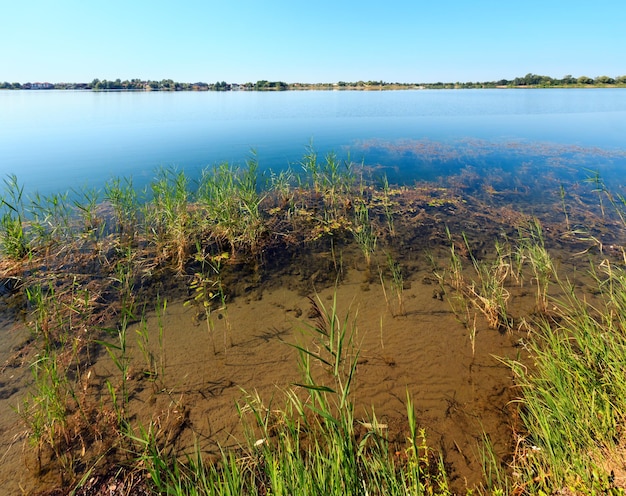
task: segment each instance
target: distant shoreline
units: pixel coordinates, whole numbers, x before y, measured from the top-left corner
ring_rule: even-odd
[[[515,90],[552,89],[626,89],[626,84],[613,84],[611,85],[562,85],[542,86],[538,85],[520,86],[491,86],[435,85],[391,85],[362,87],[350,86],[342,87],[322,85],[301,85],[280,89],[259,88],[230,90],[200,89],[193,88],[177,89],[109,88],[102,89],[65,87],[43,88],[0,88],[0,90],[13,91],[61,91],[94,92],[102,93],[111,92],[207,92],[270,92],[293,91],[346,91],[350,92],[391,91],[438,90],[457,90],[480,89]]]
[[[94,79],[90,82],[72,83],[29,82],[25,83],[13,82],[0,82],[0,90],[65,90],[118,91],[311,91],[315,90],[328,91],[332,90],[343,91],[374,91],[440,89],[517,89],[572,88],[626,88],[626,75],[616,77],[600,76],[593,78],[582,76],[577,78],[567,75],[560,79],[530,73],[522,77],[517,77],[511,80],[505,79],[494,81],[472,82],[402,83],[369,80],[369,81],[322,83],[288,83],[281,81],[260,80],[254,83],[228,83],[224,81],[213,83],[200,82],[190,83],[177,82],[171,79],[153,80],[134,79],[130,80],[106,80]]]

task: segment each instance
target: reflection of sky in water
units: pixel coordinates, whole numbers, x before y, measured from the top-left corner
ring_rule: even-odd
[[[389,179],[399,182],[410,182],[416,180],[434,180],[447,175],[458,174],[463,168],[470,167],[488,173],[499,170],[515,175],[533,175],[535,179],[544,178],[559,181],[569,182],[584,181],[597,172],[608,185],[620,186],[626,166],[626,151],[550,143],[502,140],[497,142],[475,139],[467,139],[455,141],[409,140],[386,141],[373,139],[356,143],[353,148],[368,157],[368,164],[375,167],[379,165]]]
[[[369,165],[380,164],[403,173],[396,177],[434,177],[457,170],[464,165],[514,168],[529,160],[536,167],[558,166],[571,173],[586,167],[610,174],[626,168],[620,150],[626,150],[626,90],[486,90],[354,92],[287,92],[271,93],[237,92],[122,93],[9,91],[0,92],[0,175],[15,173],[28,191],[55,192],[87,184],[98,186],[113,176],[133,176],[137,185],[148,183],[159,166],[183,167],[192,177],[205,167],[225,161],[241,164],[255,148],[261,169],[282,169],[290,165],[297,171],[307,145],[312,142],[320,157],[331,151]]]

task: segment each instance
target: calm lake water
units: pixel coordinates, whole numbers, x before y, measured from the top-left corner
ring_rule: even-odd
[[[430,179],[468,165],[480,168],[489,165],[513,168],[529,161],[550,163],[566,161],[578,170],[593,169],[617,180],[626,169],[626,89],[552,89],[548,90],[432,90],[364,92],[317,91],[313,92],[87,92],[65,91],[0,91],[0,175],[15,174],[28,192],[38,191],[45,194],[84,186],[99,187],[112,176],[132,176],[136,184],[146,184],[160,166],[177,166],[195,175],[203,168],[225,161],[242,164],[254,148],[262,169],[297,168],[308,144],[312,143],[321,156],[331,151],[358,162],[386,167],[395,181]]]

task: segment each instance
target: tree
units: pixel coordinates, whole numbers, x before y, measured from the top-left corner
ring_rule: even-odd
[[[594,80],[589,77],[583,75],[578,78],[577,81],[580,84],[592,84]]]
[[[615,80],[614,79],[607,76],[598,76],[597,78],[596,76],[595,83],[598,84],[614,84],[615,82]]]

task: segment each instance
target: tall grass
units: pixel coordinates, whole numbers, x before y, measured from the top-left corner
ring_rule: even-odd
[[[188,188],[189,180],[185,173],[171,168],[159,170],[157,177],[151,184],[151,188],[153,196],[152,202],[146,205],[146,217],[151,234],[156,244],[158,256],[173,260],[178,272],[182,273],[190,253],[191,241],[191,227],[192,219],[190,215],[188,206],[189,194]]]
[[[370,218],[368,205],[364,202],[360,202],[355,206],[355,210],[353,226],[351,230],[355,240],[362,252],[366,263],[366,269],[369,271],[371,267],[371,260],[376,248],[378,238],[375,232]]]
[[[379,269],[380,278],[383,291],[387,305],[390,309],[393,316],[400,316],[405,315],[404,300],[404,279],[402,267],[398,261],[394,259],[391,253],[386,252],[387,266],[391,277],[390,284],[390,288],[396,302],[395,309],[392,306],[387,295],[382,269]]]
[[[263,198],[258,191],[258,164],[254,156],[246,162],[245,168],[232,166],[227,163],[223,163],[211,169],[203,170],[199,183],[196,197],[202,213],[201,228],[217,243],[219,251],[230,250],[234,256],[239,250],[246,249],[254,252],[258,246],[265,229],[260,207]]]
[[[517,246],[518,274],[522,277],[522,271],[525,266],[529,266],[531,271],[531,284],[536,284],[536,304],[538,312],[545,312],[548,306],[548,291],[552,280],[555,274],[555,268],[551,257],[546,247],[541,223],[537,218],[533,218],[526,226],[519,229],[519,238],[517,242]]]
[[[23,225],[24,217],[23,186],[20,186],[15,175],[9,175],[4,181],[5,186],[3,195],[0,199],[0,245],[5,255],[10,258],[17,260],[22,259],[29,251],[29,241]]]
[[[104,191],[105,200],[109,202],[113,208],[116,224],[116,229],[121,237],[129,241],[134,239],[138,229],[138,220],[139,204],[138,193],[133,184],[132,178],[120,178],[112,178],[112,179],[105,184]]]
[[[564,295],[553,302],[555,315],[537,320],[527,346],[535,366],[529,370],[521,361],[508,361],[521,388],[520,411],[526,432],[519,437],[515,467],[530,493],[549,493],[567,486],[583,494],[620,493],[614,485],[613,473],[623,469],[624,425],[626,418],[626,377],[624,373],[624,364],[626,360],[626,272],[606,261],[591,270],[599,291],[598,301],[593,305],[567,281],[558,281]]]
[[[72,222],[72,210],[69,199],[69,192],[63,193],[56,193],[46,196],[35,193],[30,200],[29,213],[32,219],[31,223],[34,238],[39,246],[49,247],[53,245],[62,245],[73,239]]]

